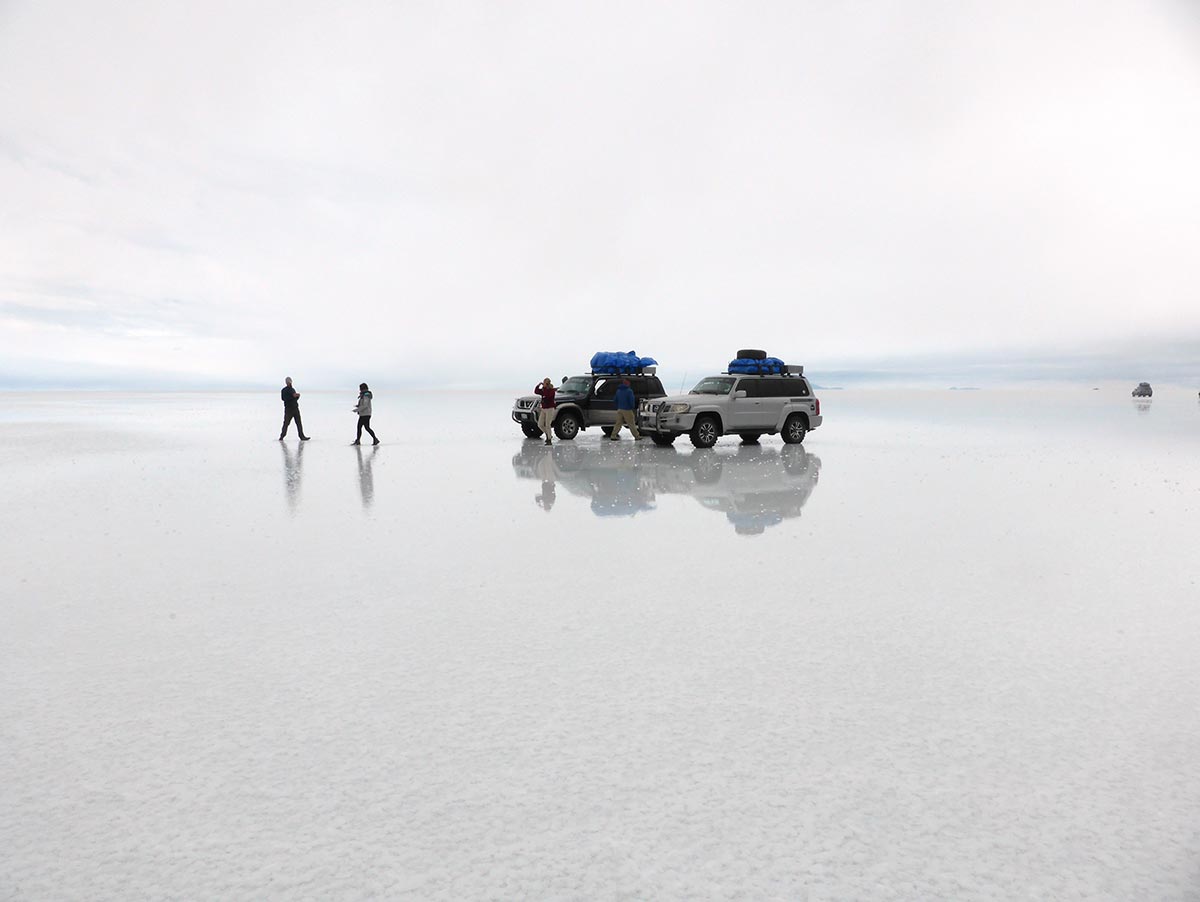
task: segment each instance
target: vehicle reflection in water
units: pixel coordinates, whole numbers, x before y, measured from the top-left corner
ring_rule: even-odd
[[[691,495],[706,509],[723,513],[739,535],[757,535],[785,520],[799,517],[819,479],[821,459],[798,445],[785,445],[781,448],[741,445],[732,453],[714,450],[681,454],[673,448],[657,448],[648,443],[600,443],[596,445],[560,442],[549,448],[540,442],[527,441],[511,461],[517,478],[541,481],[541,490],[534,501],[548,512],[553,505],[558,484],[574,495],[589,499],[592,511],[596,516],[634,516],[656,510],[658,495]]]
[[[1135,399],[1134,405],[1139,414],[1147,414],[1152,408],[1152,400],[1148,399]]]

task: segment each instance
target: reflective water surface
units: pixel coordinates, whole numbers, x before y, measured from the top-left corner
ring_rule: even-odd
[[[774,447],[752,444],[682,455],[674,449],[627,441],[624,448],[613,442],[561,442],[552,447],[529,440],[513,458],[513,469],[518,478],[540,481],[540,491],[534,499],[545,511],[552,511],[560,484],[571,494],[588,499],[595,516],[631,516],[656,510],[661,496],[680,495],[693,497],[703,508],[722,514],[739,535],[757,535],[789,518],[799,517],[819,478],[821,459],[798,445]]]
[[[1200,408],[1193,390],[1157,386],[1152,402],[1131,402],[1130,385],[998,392],[822,392],[825,424],[798,447],[725,439],[710,451],[601,440],[594,430],[550,448],[525,440],[507,417],[514,391],[490,394],[375,392],[376,447],[353,447],[355,391],[322,395],[301,385],[308,443],[278,441],[279,395],[0,394],[0,899],[17,898],[728,898],[1193,898],[1200,883],[1200,557]]]

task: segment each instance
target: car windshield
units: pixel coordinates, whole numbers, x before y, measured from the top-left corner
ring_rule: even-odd
[[[690,394],[701,394],[724,395],[729,393],[734,383],[732,378],[713,377],[704,379],[691,390]]]
[[[564,381],[557,391],[572,394],[586,394],[590,388],[591,380],[586,377],[570,377]]]

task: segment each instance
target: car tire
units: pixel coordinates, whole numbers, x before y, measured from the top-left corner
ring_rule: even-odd
[[[568,411],[559,415],[555,420],[553,424],[553,431],[558,438],[563,441],[575,440],[580,430],[581,425],[577,414]]]
[[[799,414],[793,414],[786,420],[781,434],[784,442],[788,444],[799,444],[803,442],[808,430],[808,426],[806,418]]]
[[[753,433],[749,434],[744,434],[740,437],[743,444],[758,444],[761,436],[761,433]]]
[[[713,447],[721,435],[719,421],[713,416],[703,416],[697,420],[690,433],[690,440],[695,447],[705,449]]]
[[[532,439],[540,438],[543,435],[541,429],[534,424],[525,422],[527,423],[521,423],[521,429],[525,436]]]
[[[677,436],[675,435],[652,434],[650,437],[654,444],[659,447],[672,447]]]
[[[742,349],[737,351],[737,359],[743,359],[762,360],[766,359],[768,355],[764,350],[756,349]]]

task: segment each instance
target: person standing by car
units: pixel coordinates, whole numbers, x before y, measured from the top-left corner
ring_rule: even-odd
[[[285,377],[285,385],[281,391],[281,397],[284,407],[284,420],[279,440],[283,441],[293,420],[295,421],[299,435],[300,441],[307,441],[310,437],[304,434],[298,403],[300,395],[293,387],[293,381],[291,377]]]
[[[352,445],[360,445],[363,428],[372,436],[374,446],[381,443],[371,428],[370,423],[372,412],[372,402],[373,396],[366,382],[359,384],[360,392],[357,403],[353,411],[359,415],[358,420],[356,438]]]
[[[542,383],[536,386],[534,392],[541,397],[540,407],[538,417],[538,425],[544,436],[546,445],[552,444],[550,434],[555,415],[556,399],[556,390],[549,377],[545,377]]]
[[[619,432],[623,425],[627,425],[635,440],[641,440],[642,436],[637,429],[634,412],[636,408],[636,397],[628,379],[624,379],[616,391],[614,399],[616,406],[616,420],[610,435],[610,440],[619,440]]]

